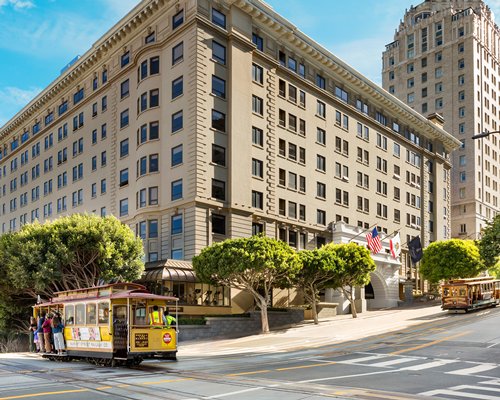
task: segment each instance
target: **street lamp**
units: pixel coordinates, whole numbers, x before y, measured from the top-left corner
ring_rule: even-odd
[[[489,132],[484,132],[477,134],[473,136],[472,137],[473,140],[479,139],[487,137],[491,134],[496,133],[500,133],[500,131],[493,131]]]

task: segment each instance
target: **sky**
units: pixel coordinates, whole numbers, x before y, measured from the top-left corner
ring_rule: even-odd
[[[32,99],[59,76],[60,70],[77,55],[82,55],[109,29],[133,8],[140,0],[0,0],[0,128]],[[286,18],[300,30],[376,83],[381,83],[381,56],[386,44],[392,42],[397,27],[407,8],[419,4],[420,0],[303,0],[265,0],[277,12]],[[488,0],[487,3],[496,15],[500,15],[500,0]]]

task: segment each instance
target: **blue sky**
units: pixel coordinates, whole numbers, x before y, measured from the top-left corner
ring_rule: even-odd
[[[85,53],[94,42],[140,1],[134,0],[0,0],[0,127],[4,124],[37,94],[57,77],[61,68],[77,55]],[[392,41],[395,30],[406,8],[421,1],[390,0],[267,0],[268,4],[302,31],[375,82],[380,84],[381,54],[385,45]],[[500,16],[500,0],[489,0],[488,3],[496,14]]]

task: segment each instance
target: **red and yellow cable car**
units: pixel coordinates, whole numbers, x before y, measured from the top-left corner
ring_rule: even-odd
[[[95,287],[58,292],[51,300],[34,306],[34,316],[38,317],[42,312],[51,313],[59,312],[62,317],[66,350],[62,355],[52,354],[43,354],[45,358],[70,360],[75,359],[85,359],[98,365],[114,365],[118,364],[137,365],[144,359],[157,358],[176,360],[178,328],[160,324],[151,324],[151,315],[155,312],[161,316],[165,310],[174,310],[177,320],[177,297],[150,294],[143,285],[132,283],[116,283]]]
[[[480,278],[454,279],[449,281],[441,285],[442,295],[442,309],[457,312],[465,312],[476,309],[488,307],[494,307],[500,303],[500,280],[489,277],[478,277]]]

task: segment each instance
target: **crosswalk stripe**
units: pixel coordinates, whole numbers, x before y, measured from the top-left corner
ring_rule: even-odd
[[[461,385],[459,386],[453,387],[450,389],[457,390],[469,389],[478,390],[491,391],[496,392],[500,392],[500,389],[488,387],[479,386],[469,385]]]
[[[474,367],[467,368],[453,371],[447,372],[447,374],[460,375],[470,375],[490,370],[498,367],[494,364],[481,364]]]
[[[408,357],[404,357],[402,358],[397,358],[392,360],[371,364],[368,366],[377,367],[384,367],[399,364],[408,362],[413,361],[415,361],[415,358]]]
[[[401,368],[400,370],[418,371],[421,370],[428,369],[456,362],[456,360],[438,360],[440,361],[435,361],[422,364],[405,367]]]
[[[470,398],[478,400],[498,400],[498,396],[483,395],[476,393],[466,393],[453,390],[439,389],[431,391],[419,393],[419,395],[424,396],[431,396],[446,395],[453,396],[453,398],[457,399],[460,397]]]
[[[362,362],[379,359],[389,357],[389,355],[383,354],[379,354],[377,355],[364,357],[351,359],[338,361],[338,363],[345,364],[356,364],[360,362]]]

